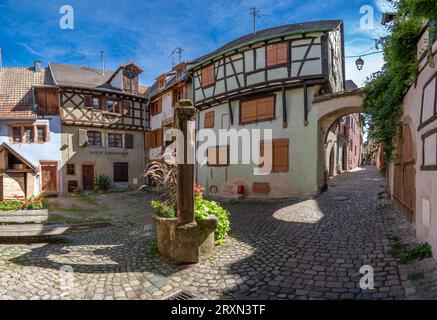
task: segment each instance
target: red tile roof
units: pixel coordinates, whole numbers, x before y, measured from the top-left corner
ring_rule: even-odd
[[[42,69],[40,73],[36,73],[33,68],[15,67],[4,67],[0,72],[0,120],[5,119],[34,119],[36,114],[32,111],[33,101],[32,87],[40,85],[53,85],[53,82],[50,73],[48,69]]]

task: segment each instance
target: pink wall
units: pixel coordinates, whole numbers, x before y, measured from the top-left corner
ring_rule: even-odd
[[[360,123],[360,114],[352,114],[350,115],[352,122],[347,128],[349,132],[348,137],[349,135],[349,157],[348,161],[349,165],[349,169],[355,169],[361,165],[362,149],[362,129]]]

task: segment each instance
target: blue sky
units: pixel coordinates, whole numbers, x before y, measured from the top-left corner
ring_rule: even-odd
[[[43,65],[52,62],[100,67],[100,51],[105,51],[107,69],[116,69],[118,65],[130,61],[136,61],[144,70],[141,80],[146,84],[151,84],[157,76],[171,68],[172,60],[170,55],[175,48],[180,47],[184,48],[184,59],[193,59],[212,51],[227,42],[252,31],[252,22],[248,9],[255,6],[263,13],[258,27],[262,29],[285,24],[307,21],[327,19],[344,19],[345,26],[346,55],[358,55],[364,52],[372,52],[373,39],[384,33],[384,29],[379,24],[382,12],[386,4],[384,0],[318,0],[308,1],[286,0],[244,0],[240,1],[210,0],[179,1],[175,0],[160,1],[120,0],[83,1],[31,0],[1,0],[0,5],[0,46],[3,50],[3,66],[32,66],[34,60],[42,60]],[[346,59],[347,69],[347,77],[361,84],[367,76],[382,67],[382,55],[364,57],[366,64],[361,72],[356,70],[355,59]],[[59,27],[60,7],[67,4],[74,8],[75,26],[74,30],[63,30]],[[376,22],[374,30],[364,30],[360,28],[360,8],[364,5],[371,5],[374,9]]]

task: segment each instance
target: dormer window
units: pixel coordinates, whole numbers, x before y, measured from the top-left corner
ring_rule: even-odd
[[[160,79],[158,82],[158,86],[160,90],[164,88],[166,83],[165,78],[164,79]]]

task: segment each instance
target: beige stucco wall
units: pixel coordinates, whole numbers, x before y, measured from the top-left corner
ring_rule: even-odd
[[[62,180],[64,193],[68,190],[67,186],[69,180],[77,180],[82,191],[83,187],[82,170],[82,165],[94,165],[95,171],[95,176],[103,174],[109,176],[113,181],[113,162],[125,162],[129,163],[129,184],[117,183],[113,186],[118,188],[130,186],[128,187],[136,188],[143,184],[143,180],[142,175],[144,171],[144,133],[141,131],[133,131],[93,128],[85,127],[67,126],[62,126],[62,165],[61,170],[63,178]],[[134,135],[134,149],[112,148],[107,147],[107,133],[129,133]],[[79,147],[79,129],[82,129],[102,132],[102,148],[84,147]],[[67,175],[67,163],[74,163],[76,171],[74,176]]]
[[[244,185],[246,193],[248,198],[277,198],[303,196],[316,194],[319,190],[320,174],[322,163],[320,156],[324,153],[317,152],[321,147],[322,140],[318,125],[317,116],[310,104],[308,118],[309,122],[308,126],[304,126],[304,88],[286,90],[287,112],[288,127],[283,129],[282,95],[281,91],[276,92],[276,120],[244,125],[239,125],[239,101],[232,101],[232,107],[234,118],[233,129],[272,129],[273,139],[289,138],[289,173],[272,173],[266,176],[257,176],[253,174],[254,165],[231,165],[227,167],[209,167],[205,164],[197,166],[197,178],[199,183],[205,186],[208,194],[211,186],[218,186],[218,192],[213,196],[230,197],[236,194],[237,185]],[[218,136],[218,129],[228,129],[229,121],[229,114],[228,103],[209,109],[215,111],[215,131]],[[267,195],[252,192],[253,182],[270,182],[271,193]],[[199,128],[204,128],[204,115],[208,110],[199,112]],[[308,102],[312,100],[314,88],[310,87],[308,91]]]

